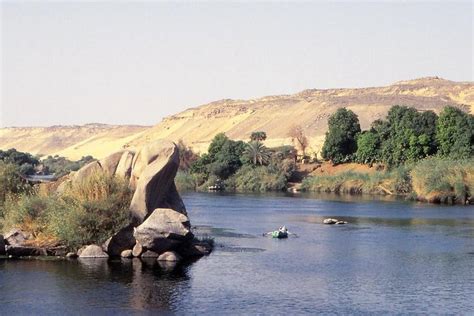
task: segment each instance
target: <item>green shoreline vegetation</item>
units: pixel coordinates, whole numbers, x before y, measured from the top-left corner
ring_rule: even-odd
[[[368,131],[361,131],[357,114],[342,107],[328,119],[328,130],[321,154],[323,159],[335,165],[349,163],[358,163],[370,166],[377,165],[381,170],[370,172],[358,172],[350,171],[333,174],[310,175],[302,179],[300,189],[306,191],[363,194],[401,195],[411,199],[436,203],[456,203],[465,204],[469,202],[474,192],[473,176],[474,172],[474,116],[454,107],[445,107],[438,117],[433,111],[420,111],[406,106],[393,106],[388,113],[386,120],[375,120]],[[176,178],[176,184],[181,191],[190,190],[202,191],[211,187],[230,191],[251,192],[278,191],[287,189],[302,161],[319,162],[306,156],[305,152],[308,142],[301,127],[296,126],[290,133],[296,147],[286,146],[278,148],[266,148],[263,144],[267,136],[263,131],[253,132],[248,143],[231,140],[224,134],[218,134],[210,144],[208,152],[200,156],[188,154],[192,159],[182,166]],[[181,143],[184,151],[193,152]],[[303,153],[298,157],[297,152]]]

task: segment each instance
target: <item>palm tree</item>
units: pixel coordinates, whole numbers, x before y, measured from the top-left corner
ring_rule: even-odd
[[[268,164],[270,157],[270,153],[268,150],[261,142],[257,141],[250,141],[246,146],[244,153],[251,162],[255,165],[259,164],[262,165]]]
[[[263,131],[256,131],[252,132],[250,137],[251,141],[265,141],[267,137],[266,133]]]

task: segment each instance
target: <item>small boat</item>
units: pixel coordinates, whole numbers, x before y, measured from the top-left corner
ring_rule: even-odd
[[[283,238],[288,238],[288,233],[286,232],[284,232],[276,230],[271,233],[271,236],[274,238],[282,239]]]
[[[220,185],[212,185],[214,186],[209,186],[208,189],[208,191],[223,191],[224,189],[224,187]]]

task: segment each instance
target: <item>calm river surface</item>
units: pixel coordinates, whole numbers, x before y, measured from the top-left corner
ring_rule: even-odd
[[[0,260],[0,315],[27,314],[124,314],[128,313],[211,314],[300,314],[333,313],[341,314],[378,313],[470,314],[474,312],[474,207],[448,207],[375,199],[328,196],[246,195],[190,193],[183,196],[192,222],[199,234],[207,234],[215,238],[216,248],[211,255],[191,264],[169,271],[151,262],[142,262],[138,259],[107,261],[98,260],[74,261]],[[284,224],[300,237],[281,240],[262,237],[262,233]],[[321,225],[323,217],[334,217],[346,220],[351,224],[336,226]]]

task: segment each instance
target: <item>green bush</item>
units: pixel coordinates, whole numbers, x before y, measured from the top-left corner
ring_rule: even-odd
[[[260,165],[246,164],[241,168],[231,177],[224,182],[226,190],[259,192],[270,191],[279,191],[284,190],[287,186],[288,180],[296,169],[294,159],[282,159],[274,154],[271,154],[269,165]]]
[[[25,194],[19,195],[14,199],[8,199],[5,205],[5,228],[19,227],[32,232],[35,238],[40,238],[46,236],[50,239],[74,249],[82,245],[94,243],[100,244],[128,223],[129,217],[129,206],[132,195],[127,183],[124,179],[108,176],[104,174],[97,174],[83,182],[70,185],[63,193],[55,195],[45,196],[34,194]]]
[[[178,190],[178,191],[182,192],[187,191],[194,191],[196,190],[198,186],[198,182],[195,175],[192,174],[186,171],[183,171],[179,170],[175,178],[175,183]]]

